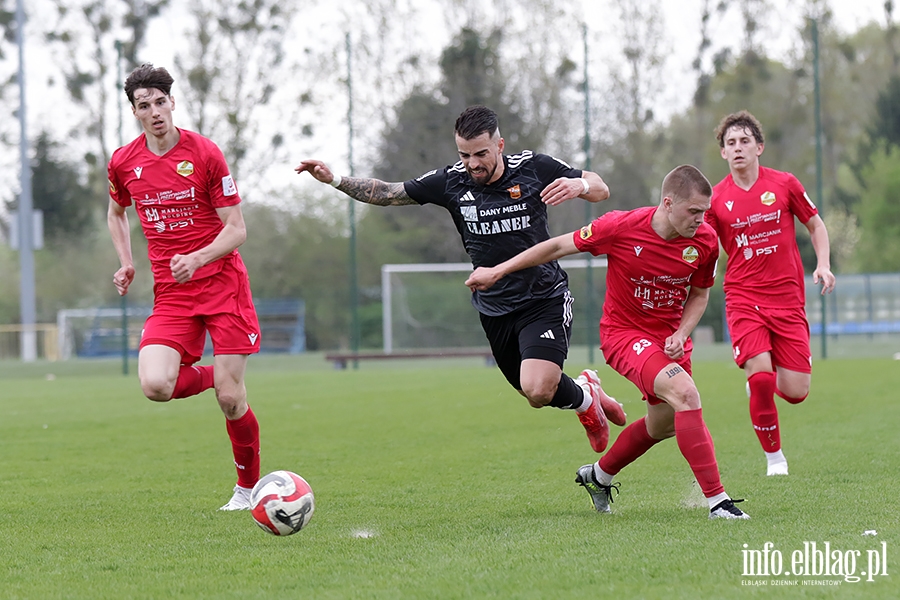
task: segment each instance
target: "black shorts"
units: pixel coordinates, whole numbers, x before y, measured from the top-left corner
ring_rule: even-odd
[[[511,385],[517,390],[521,390],[520,375],[521,362],[525,359],[541,359],[553,362],[562,368],[568,352],[572,321],[572,311],[573,297],[567,289],[563,296],[548,299],[536,300],[508,314],[500,316],[488,316],[480,314],[481,323],[498,366]]]

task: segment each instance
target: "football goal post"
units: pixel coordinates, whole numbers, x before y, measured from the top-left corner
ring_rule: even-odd
[[[477,312],[471,305],[471,293],[464,285],[464,281],[473,268],[470,263],[424,263],[420,264],[384,264],[381,271],[383,351],[389,354],[399,350],[426,348],[483,347],[487,344]],[[606,257],[558,261],[560,265],[569,275],[569,286],[575,298],[572,344],[583,344],[595,338],[605,289]],[[591,277],[585,276],[588,268],[592,269]],[[592,329],[595,335],[588,335]]]

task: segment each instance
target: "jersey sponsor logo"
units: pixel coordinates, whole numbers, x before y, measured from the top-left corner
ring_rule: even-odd
[[[510,195],[511,199],[517,199],[521,198],[521,192],[520,185],[516,185],[512,187],[507,189]]]
[[[180,175],[184,177],[188,177],[194,173],[194,166],[191,162],[187,161],[181,161],[176,167],[176,172]]]
[[[429,171],[423,174],[417,178],[416,179],[417,182],[423,180],[428,177],[437,173],[437,169]]]
[[[166,227],[165,222],[161,220],[154,223],[154,227],[158,233],[162,233],[165,231]]]
[[[810,206],[814,209],[816,208],[815,204],[813,202],[809,197],[806,191],[804,191],[803,195],[806,200]]]
[[[114,183],[110,180],[108,180],[109,185],[109,189],[112,194],[113,194],[117,193],[117,189]]]
[[[761,202],[766,206],[770,206],[776,202],[776,197],[774,193],[769,191],[765,191],[760,197]]]
[[[725,205],[729,212],[732,211],[733,206],[734,202],[729,200],[725,202]]]
[[[539,337],[543,339],[549,339],[554,340],[556,339],[552,331],[553,330],[547,330],[547,331],[540,335]]]
[[[639,257],[643,249],[642,246],[634,246],[634,250],[637,257]]]
[[[159,221],[160,219],[159,211],[155,208],[145,208],[144,211],[145,217],[148,222],[152,222]]]
[[[256,333],[247,334],[251,344],[255,344],[257,340],[258,336],[258,334]]]
[[[222,178],[223,196],[232,196],[237,194],[237,189],[233,179],[230,174]]]
[[[749,241],[748,237],[746,233],[742,233],[734,237],[738,248],[741,248],[749,245]]]
[[[522,215],[524,216],[498,220],[491,222],[480,222],[482,223],[470,222],[466,223],[468,231],[475,234],[484,235],[491,235],[526,229],[531,226],[529,215]]]
[[[586,240],[592,237],[592,224],[587,225],[583,226],[580,230],[579,234],[581,239]]]
[[[690,247],[685,248],[683,252],[682,257],[686,262],[691,263],[695,262],[699,258],[699,254],[696,248],[692,246],[688,246]]]
[[[750,247],[745,247],[743,251],[743,255],[745,259],[746,260],[750,260],[753,256],[753,251]]]
[[[143,167],[139,166],[133,169],[134,172],[137,178],[138,179],[142,178],[141,177]]]
[[[756,249],[755,254],[756,256],[774,254],[777,250],[778,244],[769,246]]]
[[[470,206],[461,206],[460,211],[465,221],[472,222],[478,222],[477,207],[469,205]]]
[[[475,200],[474,196],[471,191],[468,191],[459,198],[459,202],[472,202]]]

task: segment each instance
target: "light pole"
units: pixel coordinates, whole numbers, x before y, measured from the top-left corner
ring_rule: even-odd
[[[33,362],[37,356],[36,330],[35,289],[33,222],[33,208],[28,136],[27,130],[24,58],[24,36],[25,18],[23,0],[17,0],[16,9],[16,34],[18,50],[18,81],[20,100],[19,113],[20,135],[21,187],[18,207],[20,274],[20,308],[22,331],[20,348],[22,361]]]

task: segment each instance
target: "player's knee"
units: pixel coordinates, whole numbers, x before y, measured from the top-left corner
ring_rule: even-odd
[[[246,412],[246,395],[242,388],[229,387],[225,388],[216,388],[216,395],[220,408],[227,418],[231,419],[238,418],[244,412]]]
[[[174,388],[174,383],[165,379],[151,378],[144,377],[140,380],[142,391],[149,400],[157,402],[167,402],[171,399]]]
[[[691,381],[690,385],[680,385],[673,388],[666,398],[667,402],[676,410],[695,410],[701,408],[701,400],[699,392],[694,384]]]
[[[540,384],[540,382],[523,386],[523,392],[530,406],[534,408],[541,408],[551,403],[554,397],[556,391],[555,387]]]

